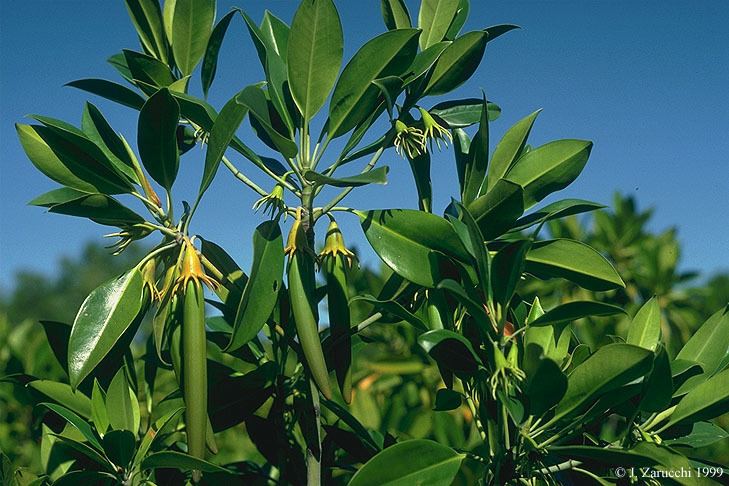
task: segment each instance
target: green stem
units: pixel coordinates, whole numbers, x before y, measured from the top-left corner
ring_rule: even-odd
[[[307,449],[307,486],[321,486],[321,458],[316,456],[311,449]],[[317,440],[319,453],[321,455],[321,428],[320,405],[319,394],[317,386],[313,380],[309,378],[310,392],[316,427]]]
[[[227,167],[234,176],[252,189],[260,195],[266,197],[268,193],[242,173],[239,169],[232,164],[227,158],[228,157],[223,156],[221,160],[223,164]]]

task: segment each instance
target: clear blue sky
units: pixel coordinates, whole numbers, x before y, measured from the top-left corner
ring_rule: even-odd
[[[545,108],[533,132],[533,145],[557,138],[586,138],[596,142],[589,164],[577,182],[561,195],[609,203],[615,190],[636,195],[641,207],[655,206],[654,230],[677,225],[684,250],[682,268],[709,272],[729,268],[729,26],[729,6],[723,0],[647,1],[496,1],[474,0],[468,30],[506,22],[523,26],[489,45],[484,63],[474,78],[456,93],[459,97],[478,96],[482,87],[503,109],[503,116],[492,125],[492,141],[515,121],[538,108]],[[77,123],[87,94],[62,85],[81,77],[117,78],[104,59],[124,48],[137,48],[137,40],[121,0],[2,0],[0,7],[0,168],[0,281],[5,287],[16,270],[26,268],[53,270],[60,254],[76,253],[87,240],[97,240],[108,229],[83,220],[44,213],[43,209],[27,206],[26,201],[56,185],[34,169],[21,150],[12,125],[29,113],[41,113]],[[226,246],[241,263],[248,265],[249,234],[262,217],[249,211],[256,198],[222,168],[199,213],[193,230]],[[217,108],[242,87],[263,77],[245,28],[237,19],[223,45],[219,72],[210,100]],[[406,164],[392,153],[384,162],[391,166],[391,183],[349,200],[350,204],[361,207],[410,207],[416,204]],[[377,1],[337,0],[345,30],[346,58],[358,43],[384,30]],[[219,2],[219,18],[233,5],[241,6],[258,21],[266,7],[289,22],[297,1],[223,0]],[[436,157],[433,163],[437,210],[441,210],[457,187],[449,152]],[[136,141],[134,111],[93,97],[117,130]],[[190,200],[194,195],[203,155],[200,151],[185,157],[177,192]],[[343,225],[349,240],[363,241],[356,222],[348,219]],[[199,76],[192,79],[193,92],[199,92]],[[407,1],[414,13],[419,2]],[[250,167],[244,161],[235,159],[241,168]]]

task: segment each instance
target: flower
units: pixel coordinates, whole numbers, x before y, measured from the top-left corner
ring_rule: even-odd
[[[395,121],[395,129],[396,133],[394,143],[397,153],[404,158],[406,154],[408,158],[413,159],[426,152],[425,137],[423,131],[415,127],[409,126],[400,120]]]
[[[185,238],[182,249],[183,255],[180,268],[180,273],[175,283],[173,291],[184,292],[188,282],[192,280],[197,282],[206,284],[210,289],[214,290],[219,287],[218,282],[207,276],[202,268],[200,259],[194,246],[190,239]]]
[[[497,398],[497,391],[501,389],[508,394],[512,392],[515,387],[518,387],[518,383],[524,380],[526,376],[524,372],[518,368],[518,349],[514,343],[509,353],[509,358],[507,359],[498,345],[494,342],[494,358],[495,370],[489,380],[491,395],[494,400]]]
[[[121,227],[119,232],[104,235],[104,237],[111,238],[119,237],[119,240],[106,248],[113,249],[112,254],[116,256],[122,253],[132,242],[143,238],[149,235],[153,231],[146,226],[139,224],[134,224]]]
[[[302,206],[296,209],[296,219],[292,226],[287,239],[287,245],[284,249],[284,253],[291,259],[296,251],[304,251],[313,255],[313,252],[310,248],[307,239],[306,231],[304,227],[302,214],[303,210]]]
[[[350,267],[351,267],[356,258],[355,254],[346,248],[342,234],[336,221],[332,220],[327,230],[325,241],[325,246],[320,254],[320,258],[335,258],[340,254]]]
[[[156,272],[157,262],[155,258],[148,259],[140,269],[143,280],[143,288],[147,289],[152,300],[154,301],[161,300],[161,295],[156,286]]]
[[[272,191],[267,195],[259,199],[254,203],[253,208],[257,212],[262,206],[264,214],[270,211],[271,219],[277,219],[283,213],[284,215],[287,208],[284,202],[283,195],[284,197],[284,187],[280,184],[276,184]]]
[[[441,140],[444,144],[444,148],[448,146],[449,142],[452,142],[452,135],[445,127],[438,123],[434,117],[426,110],[419,107],[419,109],[424,127],[423,131],[425,139],[424,146],[426,142],[430,142],[430,149],[433,150],[433,142],[434,140],[439,150],[441,149]]]

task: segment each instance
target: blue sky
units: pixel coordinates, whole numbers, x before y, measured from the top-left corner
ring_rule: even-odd
[[[523,26],[488,46],[484,62],[476,75],[453,95],[459,97],[479,96],[481,88],[504,110],[501,118],[491,125],[492,143],[514,122],[538,108],[544,108],[531,135],[533,146],[558,138],[584,138],[596,142],[589,163],[580,178],[560,196],[582,198],[609,204],[615,190],[635,195],[641,207],[656,206],[653,230],[676,225],[684,250],[681,267],[709,273],[729,267],[729,72],[729,7],[723,1],[558,1],[474,1],[467,31],[505,22]],[[61,254],[75,254],[87,240],[99,240],[108,229],[83,220],[50,214],[25,204],[35,196],[56,187],[27,161],[16,138],[13,124],[32,112],[79,123],[84,100],[91,99],[129,140],[136,140],[136,112],[62,85],[66,82],[87,77],[117,78],[104,59],[124,48],[137,48],[137,41],[122,1],[32,0],[3,0],[0,4],[0,244],[0,282],[7,286],[14,272],[27,267],[52,272]],[[242,264],[247,265],[251,230],[263,218],[249,210],[256,198],[222,169],[197,214],[194,231],[225,246]],[[263,77],[247,33],[237,18],[223,46],[218,74],[209,101],[218,108],[239,89]],[[416,206],[416,202],[407,165],[392,152],[383,159],[391,168],[390,183],[346,200],[360,208]],[[337,1],[345,31],[345,58],[350,57],[358,44],[384,30],[377,1]],[[449,150],[433,158],[436,209],[441,211],[457,187]],[[258,21],[266,7],[289,22],[297,1],[220,0],[218,18],[235,5],[243,8]],[[194,197],[204,153],[198,150],[184,158],[176,193],[185,200]],[[341,222],[348,241],[362,242],[361,232],[355,220],[343,218]],[[245,161],[235,158],[237,165],[268,186]],[[200,93],[198,73],[191,82],[194,93]],[[419,2],[407,1],[414,18]],[[247,124],[240,132],[248,142]],[[374,262],[370,252],[364,260]]]

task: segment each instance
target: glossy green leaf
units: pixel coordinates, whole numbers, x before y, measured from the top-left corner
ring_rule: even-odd
[[[180,452],[169,451],[155,453],[148,456],[141,463],[142,468],[146,469],[169,468],[173,468],[185,471],[194,470],[211,473],[218,473],[235,474],[234,472],[206,461],[188,455]]]
[[[440,266],[446,264],[446,254],[467,261],[468,254],[450,225],[446,220],[433,214],[411,210],[394,209],[363,212],[358,212],[365,235],[375,251],[385,263],[397,273],[415,283],[433,288],[440,279]]]
[[[173,424],[181,415],[184,410],[184,407],[178,407],[169,411],[156,420],[149,428],[140,443],[133,462],[136,464],[142,460],[155,442],[163,438],[162,434],[170,424]]]
[[[205,52],[215,17],[216,0],[175,0],[174,11],[172,25],[172,48],[176,64],[184,76],[191,74]]]
[[[273,144],[275,149],[288,158],[292,158],[296,156],[298,152],[298,148],[295,142],[286,135],[282,133],[274,127],[274,121],[271,117],[268,100],[265,93],[261,87],[254,85],[246,88],[239,93],[236,97],[237,102],[247,108],[252,116],[258,121]]]
[[[71,330],[71,326],[65,323],[55,321],[41,320],[39,322],[43,327],[47,341],[56,359],[65,372],[68,373],[68,343]]]
[[[483,110],[483,99],[469,98],[442,102],[437,104],[428,111],[442,120],[451,128],[461,128],[473,125],[481,121]],[[494,121],[501,115],[501,107],[488,101],[487,106],[487,115],[489,121]]]
[[[292,96],[303,116],[305,124],[322,108],[337,79],[343,56],[343,34],[338,12],[332,0],[303,0],[299,5],[292,22],[289,37],[287,59],[288,77]]]
[[[495,148],[490,164],[490,169],[487,178],[487,190],[490,190],[504,177],[523,151],[528,137],[535,121],[541,110],[538,110],[522,119],[512,126],[504,135]]]
[[[458,409],[462,405],[464,397],[461,393],[447,388],[437,390],[433,410],[438,411],[449,411]]]
[[[719,416],[729,411],[729,369],[718,373],[707,380],[699,384],[686,394],[677,405],[669,420],[660,430],[664,430],[676,424],[689,423],[711,419]]]
[[[595,317],[610,316],[618,314],[625,314],[624,309],[618,306],[595,301],[574,301],[559,305],[544,314],[529,324],[534,327],[555,325],[573,321],[587,317]],[[632,345],[637,343],[628,343]]]
[[[453,449],[429,440],[409,440],[391,446],[379,453],[362,466],[350,481],[349,486],[392,486],[404,484],[421,484],[431,486],[449,486],[455,478],[465,455],[457,453]]]
[[[113,278],[92,291],[81,306],[74,322],[69,342],[69,375],[71,386],[76,387],[101,362],[138,315],[142,307],[143,281],[141,274],[135,268],[120,276]]]
[[[345,67],[335,87],[330,104],[328,133],[333,138],[340,136],[352,129],[369,116],[378,103],[379,90],[371,81],[389,76],[401,75],[405,66],[409,66],[415,57],[417,47],[416,40],[420,32],[414,29],[398,29],[378,36],[366,43],[354,56]]]
[[[162,12],[158,0],[125,0],[126,6],[132,21],[135,27],[140,40],[146,51],[154,53],[156,57],[165,63],[168,63],[168,47],[163,25]]]
[[[144,219],[138,214],[124,206],[112,197],[101,194],[87,194],[78,198],[62,203],[54,205],[49,208],[49,212],[54,213],[87,218],[99,224],[111,226],[123,226],[143,223]]]
[[[134,109],[140,110],[146,100],[136,92],[124,86],[114,82],[102,79],[88,78],[90,79],[81,79],[69,82],[65,86],[73,87],[96,95]]]
[[[134,455],[136,447],[136,438],[134,434],[127,430],[112,430],[103,437],[103,448],[106,455],[113,463],[125,469],[130,463]]]
[[[469,341],[458,333],[444,329],[439,329],[426,332],[418,337],[418,342],[423,349],[441,366],[445,367],[454,373],[470,375],[476,372],[481,364],[480,360]]]
[[[427,325],[423,322],[421,318],[406,309],[399,303],[393,300],[380,300],[368,294],[361,294],[351,299],[352,303],[360,301],[366,302],[373,305],[377,311],[392,315],[412,325],[417,329],[424,331],[428,330]]]
[[[569,377],[567,391],[558,405],[552,422],[582,409],[600,396],[617,389],[626,384],[646,374],[651,368],[653,353],[633,345],[616,343],[603,346],[581,364],[577,366]]]
[[[418,20],[418,26],[422,31],[419,42],[421,50],[424,50],[436,43],[441,41],[445,38],[449,28],[455,17],[460,4],[460,0],[422,0]]]
[[[611,264],[599,253],[589,246],[578,241],[567,239],[556,239],[537,242],[532,246],[527,256],[526,271],[541,279],[545,279],[558,277],[567,279],[588,290],[601,291],[624,287],[625,284]]]
[[[675,438],[668,439],[664,439],[665,444],[671,446],[685,446],[695,448],[706,447],[719,441],[729,438],[729,433],[722,428],[710,422],[695,422],[686,435],[682,435]],[[664,437],[669,434],[673,436],[670,431],[663,435]]]
[[[106,397],[107,413],[110,425],[113,430],[126,430],[136,434],[139,429],[140,421],[140,412],[138,402],[133,390],[128,386],[125,368],[121,367],[112,380],[108,388]]]
[[[653,368],[650,374],[645,381],[642,397],[638,408],[643,411],[654,412],[659,412],[668,408],[671,402],[673,387],[669,357],[664,347],[662,345],[657,352],[654,359]]]
[[[82,417],[87,419],[91,417],[92,405],[90,399],[78,390],[73,390],[68,384],[46,380],[33,380],[27,386],[36,390],[64,407],[69,409]]]
[[[412,27],[410,16],[404,0],[381,0],[381,13],[385,24],[388,30],[403,29],[408,29]]]
[[[208,40],[202,64],[201,73],[201,77],[203,96],[207,98],[210,87],[211,87],[216,74],[219,54],[222,43],[231,21],[238,11],[234,9],[224,16],[215,26]]]
[[[253,262],[251,272],[239,304],[235,319],[234,330],[226,350],[231,351],[238,349],[257,335],[271,314],[276,304],[279,292],[282,285],[284,265],[283,238],[278,223],[274,221],[267,221],[257,227],[253,235]]]
[[[78,430],[89,443],[98,450],[102,450],[102,447],[96,435],[89,424],[82,418],[72,411],[62,406],[50,403],[42,403],[38,406],[43,406],[47,408],[60,416]]]
[[[489,150],[489,129],[487,103],[484,95],[482,102],[482,112],[479,127],[470,144],[467,162],[464,173],[464,179],[462,195],[462,200],[463,204],[468,205],[476,199],[482,194],[482,186],[485,181],[488,164]]]
[[[676,356],[676,360],[684,360],[699,363],[702,367],[705,373],[709,375],[714,373],[718,368],[722,361],[729,352],[729,313],[726,309],[722,309],[707,319],[686,343]]]
[[[578,199],[564,199],[547,205],[540,209],[532,213],[521,218],[515,222],[515,226],[510,229],[510,231],[521,231],[525,229],[538,224],[572,215],[579,214],[604,208],[605,206],[594,202]]]
[[[444,41],[435,44],[423,51],[417,53],[410,66],[401,76],[404,82],[404,87],[414,83],[427,73],[435,63],[443,52],[452,43]],[[478,103],[482,103],[480,99]]]
[[[103,437],[110,425],[107,411],[106,400],[106,395],[96,379],[94,381],[92,390],[91,405],[91,417],[95,428],[99,434]]]
[[[471,202],[467,207],[487,240],[492,240],[505,233],[523,213],[523,190],[518,184],[502,179],[490,191]]]
[[[491,262],[491,277],[493,297],[494,301],[499,304],[504,308],[512,298],[519,280],[521,279],[526,255],[532,243],[527,240],[522,240],[509,243],[494,255]]]
[[[336,178],[329,177],[313,171],[305,171],[304,178],[316,186],[328,185],[336,187],[358,187],[370,184],[387,184],[387,175],[389,171],[389,166],[381,166],[370,171],[353,176],[348,177]]]
[[[227,102],[216,117],[209,136],[205,160],[205,164],[199,190],[199,198],[205,192],[212,182],[216,174],[222,158],[246,115],[248,111],[247,107],[238,103],[236,95]]]
[[[449,27],[445,37],[448,40],[452,40],[456,38],[465,24],[469,14],[470,8],[470,0],[460,0],[458,8],[455,16]]]
[[[273,394],[278,368],[275,363],[270,361],[243,375],[228,377],[216,381],[214,385],[216,393],[210,395],[209,406],[209,414],[213,432],[217,432],[237,425],[249,419]]]
[[[176,178],[179,167],[179,154],[177,144],[177,130],[180,114],[180,106],[168,89],[163,88],[149,98],[140,111],[138,123],[138,150],[144,166],[152,178],[163,187],[170,190]]]
[[[167,65],[151,56],[137,52],[125,49],[123,51],[123,58],[133,79],[147,85],[136,83],[138,87],[148,95],[154,94],[158,88],[167,87],[174,83],[177,79]]]
[[[121,136],[117,134],[104,117],[100,110],[88,101],[85,105],[82,121],[82,128],[85,135],[101,149],[111,163],[113,167],[118,173],[122,174],[133,183],[139,183],[137,175],[134,168],[134,163]]]
[[[642,306],[633,319],[629,329],[626,341],[629,344],[633,344],[655,352],[660,342],[661,326],[661,310],[657,298],[653,297]]]
[[[44,207],[49,208],[53,206],[78,199],[88,195],[89,193],[66,187],[56,189],[52,190],[37,197],[28,202],[28,205]]]
[[[528,375],[524,389],[524,392],[528,400],[528,413],[536,417],[540,417],[560,401],[566,392],[568,385],[568,379],[562,372],[559,365],[550,359],[540,359],[533,372]]]
[[[587,162],[592,146],[592,142],[579,140],[560,140],[545,144],[522,155],[512,166],[506,174],[506,179],[519,184],[524,190],[524,200],[525,208],[529,208],[550,194],[566,187],[574,181],[581,172]]]

